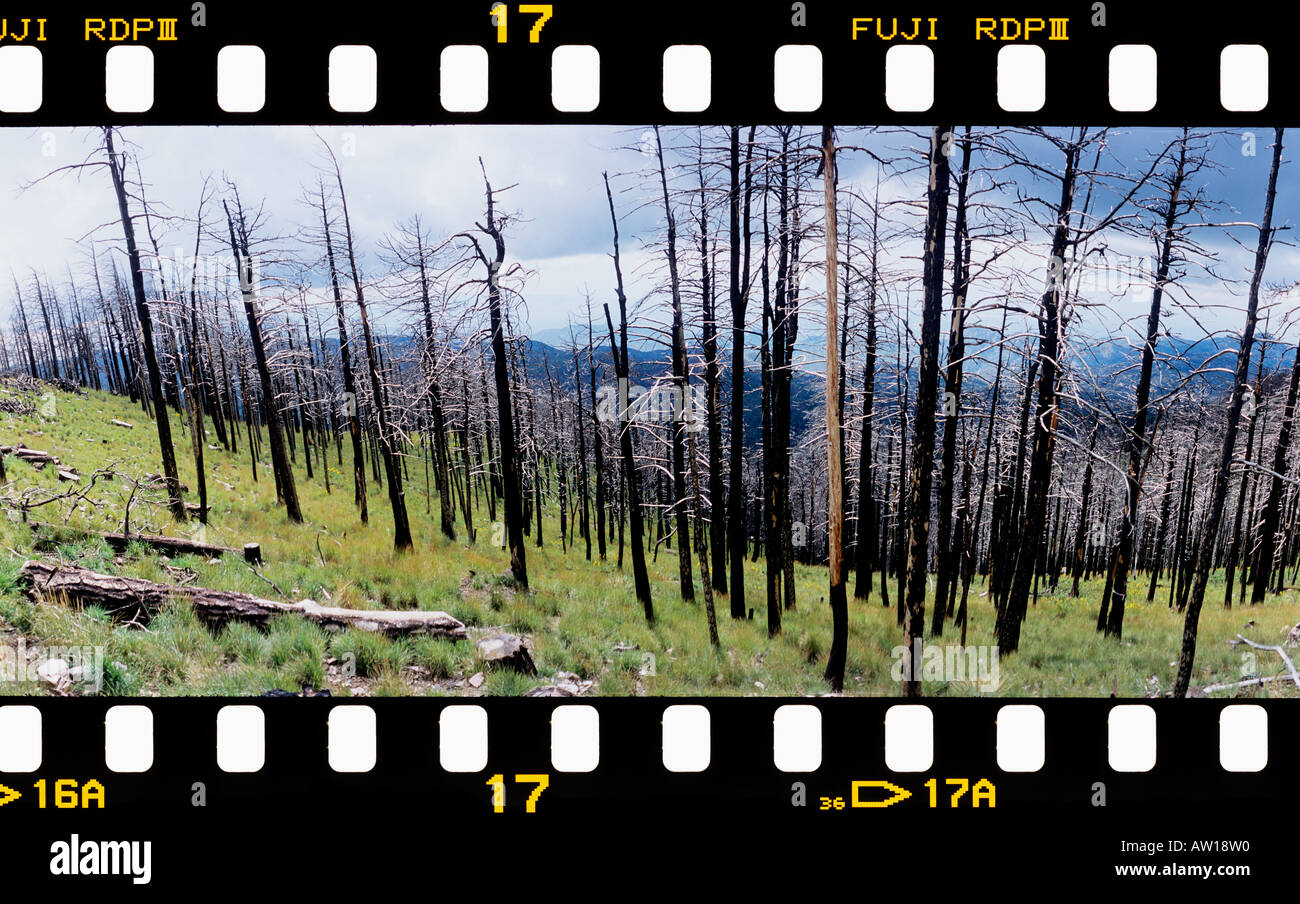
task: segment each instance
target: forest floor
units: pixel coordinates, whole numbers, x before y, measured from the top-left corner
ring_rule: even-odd
[[[308,480],[300,446],[295,470],[305,523],[291,525],[277,504],[268,460],[252,475],[245,431],[235,455],[221,449],[210,421],[204,450],[211,510],[209,525],[176,524],[153,499],[131,505],[131,530],[166,533],[233,547],[259,541],[266,561],[259,575],[238,556],[168,558],[134,543],[120,554],[74,528],[120,531],[134,482],[160,469],[154,423],[128,400],[101,393],[26,392],[0,385],[0,399],[21,399],[37,408],[31,415],[0,414],[0,444],[22,444],[54,454],[80,474],[80,483],[60,482],[55,467],[37,468],[10,455],[5,458],[9,482],[0,495],[33,500],[86,491],[82,501],[67,498],[29,509],[29,520],[67,524],[67,530],[33,529],[10,502],[0,520],[0,648],[99,647],[103,649],[103,693],[119,695],[257,695],[273,690],[327,689],[333,695],[520,695],[538,686],[575,682],[592,695],[813,695],[827,692],[822,675],[831,636],[824,567],[796,566],[797,608],[786,612],[780,637],[767,638],[763,563],[746,563],[746,606],[755,610],[754,620],[732,620],[727,597],[717,598],[721,653],[710,648],[702,600],[688,604],[678,598],[676,554],[663,548],[650,564],[657,621],[648,626],[634,597],[630,571],[616,567],[616,540],[606,562],[587,561],[580,536],[566,553],[560,549],[557,513],[544,520],[545,545],[526,537],[530,592],[517,594],[509,584],[507,553],[491,545],[485,506],[478,500],[479,542],[468,545],[460,522],[456,542],[439,535],[436,498],[429,505],[422,459],[408,458],[407,502],[416,543],[413,553],[395,554],[386,491],[370,479],[369,524],[362,524],[353,503],[351,467],[330,447],[329,494],[319,469]],[[1069,598],[1066,579],[1055,593],[1040,592],[1024,623],[1019,653],[1000,659],[998,676],[941,674],[923,685],[927,696],[1159,696],[1172,687],[1184,618],[1167,605],[1167,584],[1147,606],[1148,575],[1138,575],[1121,643],[1099,636],[1094,628],[1102,581],[1085,581],[1079,598]],[[469,625],[469,640],[418,638],[396,641],[355,629],[331,635],[307,621],[286,616],[263,631],[238,623],[211,632],[183,602],[169,605],[144,629],[115,624],[104,611],[31,602],[15,578],[26,558],[51,557],[99,572],[246,592],[265,598],[359,608],[439,609]],[[1260,644],[1279,644],[1300,620],[1300,596],[1290,590],[1255,607],[1223,608],[1223,575],[1213,577],[1201,619],[1194,688],[1286,672],[1278,655],[1229,644],[1239,632]],[[846,694],[894,696],[901,634],[893,608],[881,606],[878,575],[870,602],[851,600]],[[537,665],[537,676],[480,666],[473,640],[497,629],[527,636]],[[993,610],[978,578],[971,592],[968,646],[993,645]],[[189,428],[172,412],[171,423],[187,501],[198,501]],[[1295,686],[1281,681],[1214,696],[1296,695]],[[8,682],[0,693],[43,693],[43,684]],[[938,644],[957,645],[961,634],[950,625]],[[111,469],[116,479],[90,482],[96,469]]]

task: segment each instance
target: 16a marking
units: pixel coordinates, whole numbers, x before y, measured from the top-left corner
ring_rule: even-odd
[[[85,809],[96,808],[103,809],[105,805],[105,790],[103,785],[93,778],[79,785],[75,779],[56,779],[54,783],[53,803],[56,809]],[[47,809],[47,781],[42,779],[34,782],[34,788],[37,792],[37,806],[41,809]]]
[[[549,785],[549,775],[543,774],[517,774],[514,779],[515,783],[526,784],[536,784],[536,788],[528,796],[525,803],[525,813],[535,813],[537,801],[541,794]],[[496,774],[491,777],[485,783],[493,788],[492,797],[493,813],[503,813],[505,809],[505,780],[503,774]]]

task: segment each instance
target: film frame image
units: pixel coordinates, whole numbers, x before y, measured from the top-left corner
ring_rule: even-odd
[[[0,132],[7,214],[0,226],[0,546],[0,643],[5,694],[148,696],[724,696],[1293,697],[1300,689],[1289,660],[1300,639],[1300,496],[1294,448],[1300,267],[1290,230],[1300,201],[1282,128],[722,125],[330,126],[13,128]]]

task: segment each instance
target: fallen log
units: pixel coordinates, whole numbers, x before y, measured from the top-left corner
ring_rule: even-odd
[[[146,534],[128,534],[107,532],[84,528],[66,526],[34,521],[29,523],[33,528],[75,532],[98,538],[104,541],[117,552],[122,552],[133,542],[138,542],[155,549],[174,555],[188,554],[210,558],[241,551],[234,548],[205,543],[178,537]]]
[[[331,632],[353,628],[397,638],[421,634],[458,639],[467,637],[466,625],[443,611],[359,610],[321,606],[311,599],[292,604],[258,598],[250,594],[192,586],[173,585],[134,578],[100,574],[87,569],[41,560],[28,560],[20,569],[17,579],[28,587],[29,596],[36,602],[48,599],[63,599],[76,607],[99,606],[116,618],[138,626],[148,623],[152,615],[172,600],[190,603],[199,619],[215,629],[235,620],[264,628],[275,618],[288,615],[302,617]]]
[[[0,453],[13,455],[39,468],[48,463],[59,465],[60,461],[58,457],[41,450],[32,449],[22,445],[16,446],[0,446]]]
[[[133,424],[115,418],[111,420],[111,424],[120,427],[128,429],[133,429]]]

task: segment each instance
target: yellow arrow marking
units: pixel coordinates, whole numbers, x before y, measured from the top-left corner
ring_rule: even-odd
[[[911,797],[911,792],[888,781],[856,781],[851,784],[852,794],[851,803],[853,807],[884,808]],[[892,792],[892,796],[886,799],[873,801],[860,799],[860,791],[864,788],[881,788]]]
[[[0,784],[0,806],[4,805],[20,798],[22,793],[7,786]]]

